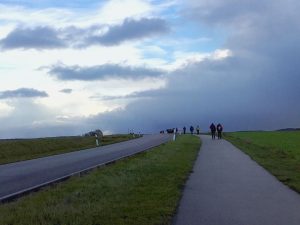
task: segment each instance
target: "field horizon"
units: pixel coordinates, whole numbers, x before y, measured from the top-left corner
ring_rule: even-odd
[[[9,139],[0,141],[0,165],[3,164],[38,158],[43,157],[60,154],[96,147],[96,138],[92,136],[62,136],[60,137],[51,137],[28,139]],[[101,146],[102,146],[138,138],[138,136],[136,136],[125,134],[120,134],[116,135],[106,135],[102,137],[99,141]]]
[[[77,135],[67,135],[49,136],[33,137],[25,138],[27,137],[9,138],[0,138],[0,142],[3,141],[9,141],[28,140],[33,140],[49,138],[61,138],[78,137],[82,137],[85,135],[79,134]],[[291,132],[296,131],[300,131],[300,127],[285,127],[287,128],[282,128],[271,130],[265,130],[261,129],[255,130],[233,130],[227,131],[225,127],[224,133],[242,132],[267,132],[286,131]],[[131,134],[127,132],[121,133],[116,132],[118,133],[105,134],[102,136],[110,137],[108,136],[121,135],[129,135]],[[147,132],[141,134],[150,134],[159,133],[159,131],[155,131],[157,132]],[[205,129],[201,129],[201,127],[200,126],[201,133],[205,132]],[[138,133],[134,133],[135,135],[139,135]]]

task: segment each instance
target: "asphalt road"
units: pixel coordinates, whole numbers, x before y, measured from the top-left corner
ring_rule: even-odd
[[[202,142],[202,147],[192,173],[185,187],[178,211],[173,221],[173,225],[300,225],[300,195],[284,185],[241,151],[225,140],[211,140],[209,136],[201,136]]]
[[[3,200],[21,193],[48,183],[60,178],[66,177],[74,173],[103,164],[130,155],[132,155],[159,145],[168,141],[173,137],[167,134],[159,134],[157,135],[145,135],[141,138],[96,148],[47,157],[31,160],[8,164],[0,165],[0,200],[3,201]]]

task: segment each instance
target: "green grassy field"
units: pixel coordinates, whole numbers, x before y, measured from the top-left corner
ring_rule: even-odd
[[[226,133],[225,138],[230,141],[246,153],[257,162],[268,170],[274,175],[281,181],[300,193],[300,131],[295,131],[291,132],[290,131],[286,132],[246,132]]]
[[[10,163],[18,161],[31,159],[74,151],[84,149],[95,147],[95,137],[86,137],[74,136],[72,137],[60,137],[46,138],[30,139],[8,140],[0,140],[0,164]],[[109,136],[104,136],[101,142],[101,145],[106,145],[119,142],[128,140],[134,137],[131,135],[107,135]]]
[[[150,225],[169,224],[178,204],[183,186],[188,176],[191,171],[200,146],[200,139],[194,136],[187,135],[181,137],[175,142],[170,142],[143,153],[136,156],[99,169],[82,177],[74,177],[67,181],[45,189],[39,192],[22,198],[17,201],[6,204],[0,205],[0,224],[7,225],[103,225]]]

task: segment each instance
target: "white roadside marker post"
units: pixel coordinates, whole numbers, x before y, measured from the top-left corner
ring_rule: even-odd
[[[99,144],[98,135],[96,134],[95,133],[96,141],[96,145],[98,148]]]
[[[176,139],[176,129],[174,129],[173,132],[174,133],[173,137],[173,141],[177,140]]]

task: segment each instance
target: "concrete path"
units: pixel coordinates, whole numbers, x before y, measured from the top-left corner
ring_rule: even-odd
[[[184,190],[178,212],[173,221],[173,225],[300,225],[300,195],[290,189],[281,183],[274,177],[243,153],[228,142],[224,140],[211,140],[209,136],[201,136],[202,142],[202,146],[197,160],[194,166],[194,170],[189,179]]]
[[[54,181],[60,180],[80,171],[92,168],[105,163],[138,153],[159,145],[168,141],[172,138],[172,135],[164,134],[157,135],[145,135],[141,138],[119,143],[96,148],[47,157],[31,160],[8,164],[0,165],[0,202],[14,197],[31,190],[48,184]]]

